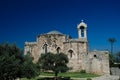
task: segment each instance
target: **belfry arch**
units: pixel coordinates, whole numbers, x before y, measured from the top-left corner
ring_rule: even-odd
[[[84,36],[85,32],[84,34],[85,27],[83,26],[80,27],[81,33],[81,37],[85,37]]]
[[[78,32],[78,37],[81,38],[87,38],[87,24],[84,23],[82,19],[82,21],[78,26],[77,24]]]

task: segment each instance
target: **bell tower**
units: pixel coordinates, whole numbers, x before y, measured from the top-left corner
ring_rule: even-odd
[[[87,24],[82,21],[84,20],[81,20],[81,23],[77,25],[78,32],[78,36],[79,40],[81,38],[87,38]]]

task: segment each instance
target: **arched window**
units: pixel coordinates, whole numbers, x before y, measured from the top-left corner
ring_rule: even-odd
[[[44,47],[44,50],[46,54],[47,52],[47,46],[49,46],[45,43],[43,47]]]
[[[80,27],[81,31],[81,37],[84,37],[84,27],[82,26]]]
[[[69,50],[68,52],[70,57],[71,59],[73,55],[73,50]]]
[[[60,47],[59,47],[56,49],[58,54],[59,52],[60,54]]]

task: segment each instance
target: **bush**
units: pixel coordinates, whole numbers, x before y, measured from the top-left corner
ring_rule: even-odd
[[[85,70],[81,70],[80,73],[86,73],[86,71]]]
[[[64,77],[63,80],[70,80],[70,77]]]
[[[87,80],[93,80],[91,78],[87,78]]]
[[[120,63],[118,67],[119,67],[120,70]]]
[[[114,64],[110,67],[119,67],[120,64]]]

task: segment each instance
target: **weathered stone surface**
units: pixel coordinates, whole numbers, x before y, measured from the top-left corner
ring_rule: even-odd
[[[113,76],[109,75],[105,75],[103,76],[98,77],[91,79],[94,80],[119,80],[120,78],[119,76]]]
[[[69,37],[71,36],[67,35],[66,35],[58,31],[52,31],[45,34],[42,34],[37,37],[37,41],[35,42],[25,42],[25,45],[24,54],[31,53],[31,54],[34,58],[34,62],[36,62],[39,58],[42,53],[50,52],[55,53],[57,54],[61,52],[66,54],[67,56],[68,54],[69,61],[68,66],[72,68],[73,69],[69,71],[75,71],[79,72],[77,71],[85,70],[89,73],[102,74],[109,74],[109,65],[108,52],[104,51],[97,51],[89,52],[88,48],[87,31],[87,25],[83,22],[82,22],[77,26],[78,30],[78,39],[73,39]]]
[[[111,72],[112,75],[116,75],[120,76],[120,69],[117,67],[111,67],[110,71],[111,69]]]

